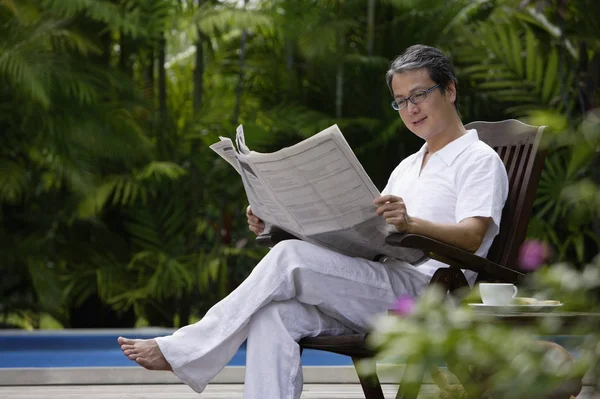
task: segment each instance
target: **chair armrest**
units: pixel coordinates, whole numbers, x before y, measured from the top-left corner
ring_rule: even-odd
[[[257,236],[256,239],[257,243],[261,246],[271,247],[275,245],[279,242],[284,240],[293,239],[298,239],[295,236],[285,231],[277,229],[273,229],[268,233],[264,233]]]
[[[453,267],[471,270],[478,273],[483,273],[504,281],[517,283],[523,280],[524,274],[500,265],[485,258],[475,255],[472,253],[441,242],[421,235],[411,234],[393,233],[386,238],[386,243],[394,246],[418,249],[423,250],[427,256]]]

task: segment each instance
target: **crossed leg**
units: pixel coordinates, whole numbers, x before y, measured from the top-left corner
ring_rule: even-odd
[[[332,318],[349,330],[366,331],[373,314],[387,310],[396,297],[401,294],[418,295],[426,286],[428,278],[410,266],[395,265],[391,267],[387,265],[362,259],[349,257],[302,241],[290,240],[277,244],[259,263],[248,278],[228,296],[211,308],[199,322],[179,329],[173,335],[140,342],[123,341],[130,355],[154,369],[164,369],[165,365],[162,360],[159,351],[176,376],[197,392],[202,392],[207,384],[225,366],[248,336],[252,317],[267,304],[295,299],[299,303],[315,307],[319,312]]]

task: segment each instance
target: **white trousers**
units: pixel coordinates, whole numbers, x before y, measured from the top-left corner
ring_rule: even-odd
[[[298,340],[306,336],[333,335],[368,331],[373,314],[386,312],[400,294],[420,295],[430,279],[410,265],[398,261],[388,264],[350,257],[298,240],[288,240],[277,244],[258,264],[246,280],[229,295],[211,308],[199,322],[179,329],[173,335],[156,338],[160,349],[177,377],[197,392],[202,392],[206,386],[231,359],[243,342],[247,339],[246,374],[244,392],[244,399],[299,399],[302,391],[302,372]]]

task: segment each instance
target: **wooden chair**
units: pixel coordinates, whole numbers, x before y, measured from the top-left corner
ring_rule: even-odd
[[[385,240],[391,245],[421,249],[431,258],[446,263],[450,267],[438,269],[429,283],[443,286],[451,294],[469,285],[460,269],[468,269],[478,273],[477,281],[494,281],[519,283],[525,275],[517,270],[518,251],[524,240],[546,153],[539,146],[544,127],[530,126],[513,119],[498,122],[473,122],[466,125],[467,129],[476,128],[479,138],[496,150],[506,167],[509,180],[509,194],[503,211],[500,231],[485,259],[471,253],[423,236],[412,234],[392,234]],[[374,353],[365,343],[366,334],[353,334],[342,336],[324,336],[305,338],[300,341],[301,348],[317,349],[350,356],[355,364],[359,359],[372,357]],[[366,399],[385,399],[377,376],[366,378],[358,374]],[[257,237],[260,243],[271,245],[286,238],[285,233],[268,234]],[[397,397],[403,398],[402,386]]]

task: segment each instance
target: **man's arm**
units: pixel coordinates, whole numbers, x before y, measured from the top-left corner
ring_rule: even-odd
[[[417,234],[425,236],[471,252],[475,252],[481,244],[484,238],[490,223],[492,219],[488,217],[473,217],[467,218],[458,223],[436,223],[424,219],[409,217],[406,207],[402,198],[391,195],[383,195],[373,201],[377,207],[377,214],[383,217],[387,223],[393,225],[398,232]]]

